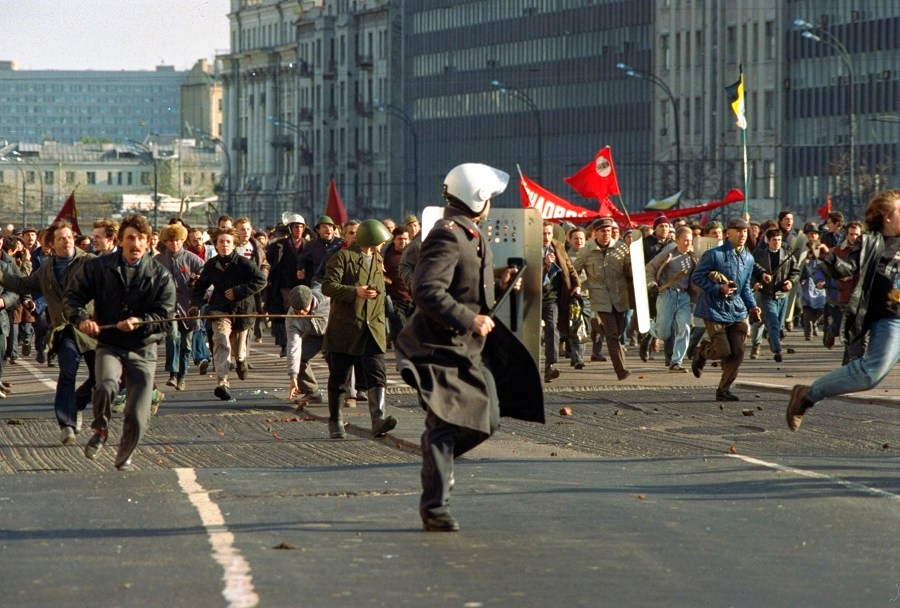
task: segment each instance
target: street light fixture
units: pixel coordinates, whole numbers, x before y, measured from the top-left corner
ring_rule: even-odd
[[[227,178],[227,191],[226,189],[227,199],[228,211],[234,214],[234,211],[232,169],[230,154],[227,145],[221,139],[210,134],[200,129],[194,129],[194,132],[202,138],[212,142],[223,150],[226,158],[227,168],[226,174]]]
[[[271,115],[267,115],[267,120],[271,121],[276,127],[286,127],[291,130],[302,140],[303,144],[300,148],[300,153],[297,155],[298,165],[296,176],[296,183],[298,202],[299,205],[300,185],[300,173],[299,168],[302,163],[303,155],[311,155],[311,148],[306,134],[299,125],[286,120],[280,119]],[[315,192],[312,182],[312,167],[310,162],[307,166],[309,167],[310,185],[311,191],[309,192],[311,201],[314,199]]]
[[[505,84],[501,81],[496,79],[491,81],[491,85],[501,93],[508,93],[521,100],[529,107],[533,114],[536,122],[538,139],[537,152],[538,159],[537,160],[538,169],[537,174],[537,181],[542,183],[543,155],[543,141],[542,124],[540,111],[531,96],[522,90]]]
[[[40,198],[39,208],[40,210],[40,218],[39,223],[43,224],[44,220],[44,182],[41,167],[33,160],[30,157],[22,155],[19,151],[13,150],[10,154],[18,158],[26,163],[34,169],[35,177],[39,184]],[[26,226],[27,222],[23,217],[23,230]],[[23,213],[26,211],[23,207]]]
[[[418,154],[418,137],[417,130],[411,117],[405,110],[393,104],[380,102],[377,98],[372,101],[379,112],[391,113],[402,121],[409,131],[412,137],[413,147],[412,151],[413,157],[413,210],[417,207],[419,200],[419,177]]]
[[[22,161],[22,157],[16,152],[14,151],[10,154],[17,157],[15,167],[19,172],[22,183],[22,229],[26,228],[27,220],[26,193],[26,180],[24,170],[20,164]],[[0,161],[7,162],[12,162],[10,158],[4,156],[0,156]]]
[[[849,174],[850,200],[851,208],[855,208],[857,196],[856,183],[856,153],[855,149],[856,129],[855,88],[854,82],[855,78],[853,66],[847,47],[833,34],[802,19],[796,19],[793,24],[800,30],[801,36],[811,41],[823,43],[838,53],[847,68],[848,74],[848,100],[847,107],[849,122]]]
[[[152,149],[139,142],[129,139],[127,141],[144,154],[154,166],[154,194],[153,198],[154,206],[154,227],[158,226],[159,199],[158,180],[158,175],[159,171],[158,164],[159,159],[157,158]]]
[[[647,81],[661,88],[667,95],[672,108],[674,119],[674,125],[676,149],[676,179],[677,191],[681,191],[681,170],[682,160],[679,117],[677,106],[674,96],[669,86],[661,79],[653,73],[639,70],[627,64],[621,63],[617,63],[616,68],[624,71],[626,76]]]

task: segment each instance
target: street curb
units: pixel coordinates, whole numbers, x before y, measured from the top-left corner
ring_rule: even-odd
[[[844,400],[861,402],[899,409],[900,409],[900,398],[875,395],[865,395],[849,394],[835,397]],[[754,382],[735,381],[735,386],[739,388],[773,391],[786,394],[790,394],[793,387],[786,387],[782,385]]]

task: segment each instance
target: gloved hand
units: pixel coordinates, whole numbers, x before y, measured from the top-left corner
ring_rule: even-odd
[[[651,282],[648,286],[648,294],[650,299],[656,299],[659,294],[659,287],[656,282]]]

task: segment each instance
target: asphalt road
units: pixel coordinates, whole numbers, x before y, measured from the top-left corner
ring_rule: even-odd
[[[617,384],[608,363],[595,363],[578,372],[569,369],[545,391],[548,422],[541,426],[505,420],[500,432],[458,465],[452,509],[462,526],[460,534],[424,534],[418,525],[418,442],[423,419],[413,396],[392,373],[388,406],[401,422],[391,436],[377,441],[368,436],[365,406],[345,410],[351,433],[346,441],[326,440],[325,407],[315,406],[297,414],[286,400],[286,372],[273,347],[254,345],[251,377],[235,389],[236,401],[223,404],[212,397],[213,379],[191,375],[187,392],[169,394],[135,458],[136,471],[124,473],[112,469],[112,449],[88,462],[78,446],[61,447],[50,404],[55,371],[26,360],[6,371],[16,391],[0,405],[0,567],[4,580],[0,606],[610,606],[896,606],[900,601],[900,433],[897,414],[898,372],[872,394],[817,405],[796,435],[786,430],[783,419],[787,388],[834,365],[835,353],[800,343],[795,366],[748,360],[737,391],[743,401],[719,405],[712,398],[717,372],[709,367],[701,380],[661,371],[661,364],[632,362],[633,379]]]

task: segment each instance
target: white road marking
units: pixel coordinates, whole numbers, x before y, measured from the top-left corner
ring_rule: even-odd
[[[830,482],[856,491],[860,491],[872,494],[882,498],[886,498],[896,500],[900,500],[900,496],[877,488],[873,488],[857,482],[853,482],[816,472],[787,466],[750,457],[737,454],[728,454],[729,457],[740,459],[748,463],[770,468],[776,470],[801,476],[825,480]]]
[[[215,561],[224,568],[223,580],[225,584],[222,594],[227,601],[230,608],[251,608],[259,605],[259,598],[254,588],[249,564],[234,546],[234,536],[227,528],[221,510],[210,498],[209,492],[200,485],[193,468],[176,468],[179,484],[199,514],[202,522],[208,533],[208,538]]]
[[[34,365],[27,361],[20,358],[17,364],[22,367],[40,383],[46,387],[54,391],[56,390],[57,382],[51,379],[35,365]]]

